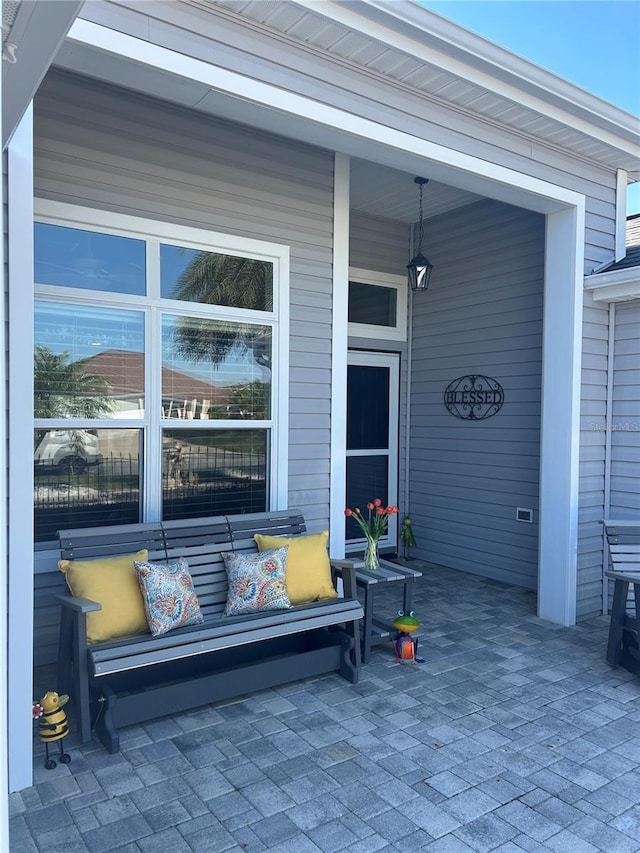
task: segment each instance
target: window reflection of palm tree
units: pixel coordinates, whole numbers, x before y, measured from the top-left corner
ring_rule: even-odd
[[[183,271],[176,284],[172,296],[182,301],[261,311],[271,311],[273,307],[273,268],[271,263],[250,258],[244,258],[207,252],[199,252]],[[269,368],[271,364],[270,347],[270,331],[264,328],[230,321],[216,321],[213,325],[210,321],[184,317],[177,319],[174,342],[178,355],[197,361],[209,360],[214,364],[219,364],[234,350],[239,353],[249,353],[260,366]]]
[[[55,353],[45,346],[37,345],[34,352],[34,418],[98,418],[107,417],[112,413],[113,405],[110,396],[110,385],[102,376],[86,372],[83,360],[71,361],[69,352]],[[70,434],[70,445],[79,455],[82,451],[84,440],[83,430],[71,429]],[[35,448],[47,433],[47,429],[35,429],[34,434]]]
[[[266,261],[207,252],[202,251],[196,254],[180,275],[171,294],[172,298],[187,302],[262,312],[273,311],[273,264]],[[271,330],[269,326],[240,321],[200,319],[195,317],[176,317],[172,342],[176,356],[195,362],[207,362],[216,367],[227,359],[250,359],[270,376],[271,366]],[[226,417],[244,417],[243,412],[251,412],[250,418],[268,418],[270,382],[254,379],[248,382],[240,380],[227,387]],[[220,449],[225,461],[233,459],[238,447],[234,443],[235,450]],[[187,477],[190,485],[198,485],[198,475],[190,471]],[[251,439],[250,433],[245,433],[245,439]]]

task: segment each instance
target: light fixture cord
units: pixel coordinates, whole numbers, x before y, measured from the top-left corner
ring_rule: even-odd
[[[419,186],[419,221],[418,244],[418,253],[421,253],[422,249],[423,237],[423,185],[422,182]]]

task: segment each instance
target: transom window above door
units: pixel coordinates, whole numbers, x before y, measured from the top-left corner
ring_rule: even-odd
[[[266,510],[281,505],[287,486],[288,251],[286,247],[42,201],[35,226],[34,389],[34,452],[36,541],[50,540],[57,529]]]
[[[394,341],[405,341],[407,337],[407,280],[400,276],[352,268],[349,272],[348,315],[348,333],[352,337],[383,339]]]

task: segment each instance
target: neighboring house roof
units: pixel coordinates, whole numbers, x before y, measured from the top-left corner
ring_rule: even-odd
[[[597,272],[585,277],[584,282],[585,289],[591,292],[594,300],[611,302],[626,301],[640,297],[640,213],[627,218],[626,227],[626,256],[617,262],[612,262]]]
[[[625,257],[619,261],[611,264],[599,272],[603,273],[632,268],[633,267],[640,267],[640,245],[627,247],[627,248]]]
[[[626,244],[627,248],[640,246],[640,213],[627,217],[626,224]]]
[[[144,386],[144,355],[140,353],[111,349],[89,358],[84,362],[87,370],[104,378],[115,391],[128,397],[142,397]],[[162,373],[163,398],[173,398],[180,401],[205,399],[211,404],[227,403],[228,395],[228,388],[205,382],[181,372],[163,366]]]
[[[636,214],[626,218],[626,252],[625,257],[616,262],[612,262],[606,266],[598,270],[598,274],[608,273],[640,266],[640,214]]]

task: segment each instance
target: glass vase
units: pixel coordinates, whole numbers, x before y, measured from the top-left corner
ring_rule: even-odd
[[[379,568],[379,563],[378,544],[377,540],[368,539],[364,555],[364,565],[366,569],[374,570]]]

